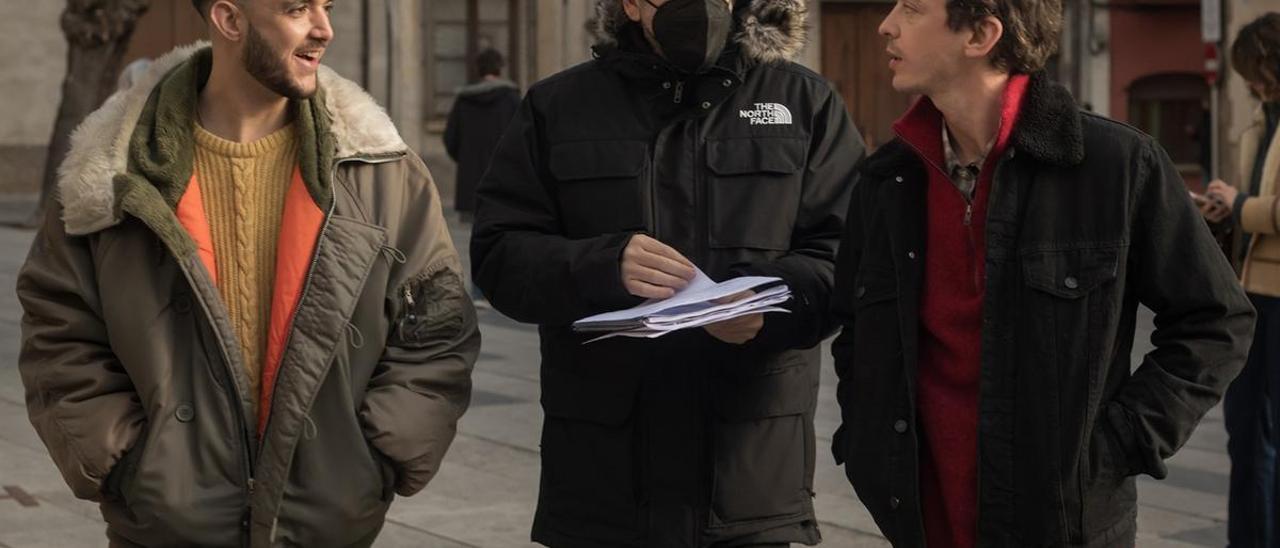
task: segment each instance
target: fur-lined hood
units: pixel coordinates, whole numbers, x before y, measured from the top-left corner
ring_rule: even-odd
[[[76,129],[71,138],[71,149],[58,171],[57,194],[63,208],[63,218],[68,235],[84,235],[107,228],[119,222],[115,178],[128,172],[130,147],[134,131],[153,91],[169,73],[209,46],[206,41],[178,48],[159,58],[127,89],[114,94]],[[327,67],[321,66],[318,79],[329,121],[329,128],[335,148],[333,158],[381,155],[405,152],[408,148],[384,110],[356,84],[339,76]]]
[[[769,63],[792,60],[801,53],[807,42],[807,20],[808,9],[806,0],[737,0],[734,10],[736,22],[730,41],[739,46],[744,58],[755,63]],[[588,23],[588,29],[594,36],[596,47],[616,46],[622,29],[630,22],[623,9],[621,0],[596,0],[592,19]]]

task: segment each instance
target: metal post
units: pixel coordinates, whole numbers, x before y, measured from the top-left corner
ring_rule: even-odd
[[[1215,83],[1210,88],[1210,128],[1209,133],[1211,141],[1211,156],[1209,164],[1210,172],[1207,176],[1206,184],[1222,177],[1220,166],[1220,133],[1218,129],[1221,118],[1220,115],[1220,86]]]
[[[372,34],[370,12],[371,11],[370,0],[362,0],[360,4],[361,20],[361,56],[362,78],[361,84],[367,91],[372,83],[371,54]]]
[[[385,77],[386,91],[386,97],[385,104],[389,115],[395,120],[399,110],[396,105],[395,100],[396,74],[400,72],[395,65],[397,56],[396,51],[397,45],[396,18],[393,12],[396,0],[384,0],[384,7],[386,26],[386,73]]]
[[[507,78],[513,82],[520,82],[520,77],[521,73],[520,66],[521,53],[520,34],[520,0],[508,0],[508,55],[508,71]]]
[[[1220,177],[1220,141],[1218,127],[1220,127],[1220,84],[1222,78],[1220,45],[1222,41],[1222,19],[1223,8],[1221,0],[1201,0],[1201,14],[1202,38],[1205,45],[1205,73],[1210,89],[1210,155],[1208,182]]]

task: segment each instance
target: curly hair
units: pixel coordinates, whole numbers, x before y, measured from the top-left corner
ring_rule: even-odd
[[[1280,12],[1270,12],[1249,23],[1242,28],[1232,45],[1231,54],[1231,62],[1235,70],[1247,81],[1263,85],[1267,97],[1280,97]]]
[[[1003,24],[1004,32],[991,55],[991,62],[995,67],[1014,73],[1027,74],[1043,70],[1051,56],[1057,52],[1063,27],[1062,0],[947,0],[948,24],[953,30],[958,31],[966,27],[974,28],[985,18],[992,15]]]

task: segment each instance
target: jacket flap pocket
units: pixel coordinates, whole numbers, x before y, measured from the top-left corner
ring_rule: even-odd
[[[715,403],[717,414],[726,421],[743,421],[801,414],[807,412],[812,406],[818,380],[813,373],[814,367],[805,360],[804,355],[787,356],[796,363],[765,375],[718,375],[714,381],[717,385]]]
[[[1062,298],[1073,299],[1086,295],[1103,284],[1116,278],[1120,251],[1119,247],[1111,247],[1025,252],[1022,257],[1023,273],[1028,286]]]
[[[553,175],[560,181],[612,178],[637,177],[643,168],[646,157],[647,145],[642,141],[578,141],[552,145],[549,158],[549,167]]]
[[[707,141],[707,165],[714,174],[725,176],[758,173],[789,174],[796,173],[804,164],[805,146],[807,141],[797,138],[743,138]]]
[[[541,401],[545,413],[548,417],[587,422],[609,426],[619,426],[627,422],[633,412],[638,386],[634,379],[603,379],[585,378],[565,372],[553,372],[544,367],[543,372]]]

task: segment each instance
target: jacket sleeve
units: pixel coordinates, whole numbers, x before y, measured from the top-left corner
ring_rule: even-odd
[[[518,321],[546,325],[566,325],[588,315],[638,304],[640,300],[626,292],[621,279],[620,255],[632,236],[628,233],[609,234],[583,239],[569,239],[563,235],[558,210],[554,200],[552,179],[542,163],[543,154],[530,92],[507,129],[477,190],[476,218],[471,241],[472,277],[497,310]]]
[[[447,153],[451,159],[458,161],[460,150],[460,125],[459,106],[456,101],[448,116],[442,139]]]
[[[1275,234],[1280,233],[1280,196],[1261,196],[1245,198],[1239,212],[1241,228],[1245,232],[1255,234]]]
[[[762,351],[774,351],[815,346],[832,333],[834,327],[828,315],[836,253],[844,227],[846,211],[854,180],[854,166],[865,156],[865,147],[862,139],[848,115],[839,94],[831,92],[816,114],[802,184],[802,194],[789,252],[774,261],[749,265],[735,269],[738,275],[776,276],[783,279],[793,291],[793,298],[786,306],[790,314],[766,314],[764,328],[748,345]]]
[[[442,212],[439,195],[420,159],[413,155],[407,190],[403,202],[415,210],[404,217],[415,221],[391,229],[405,262],[391,277],[388,289],[390,335],[379,363],[373,373],[359,414],[365,435],[374,448],[390,461],[395,470],[396,492],[407,497],[421,490],[434,477],[456,433],[457,422],[470,404],[471,373],[481,345],[476,313],[462,281],[462,270]]]
[[[1163,462],[1185,443],[1205,413],[1215,405],[1242,368],[1251,342],[1255,313],[1227,261],[1217,247],[1201,217],[1186,197],[1185,187],[1170,158],[1152,141],[1146,142],[1138,168],[1139,182],[1129,280],[1136,288],[1138,299],[1155,313],[1155,331],[1150,338],[1155,348],[1105,406],[1099,426],[1123,455],[1114,455],[1127,465],[1126,475],[1145,473],[1159,479],[1168,473]]]
[[[21,324],[23,339],[18,364],[25,390],[29,419],[76,498],[101,501],[109,473],[140,437],[146,418],[130,378],[111,349],[106,327],[102,319],[91,243],[100,236],[72,237],[64,233],[60,207],[46,213],[44,227],[38,232],[17,280],[17,294],[24,312]]]

